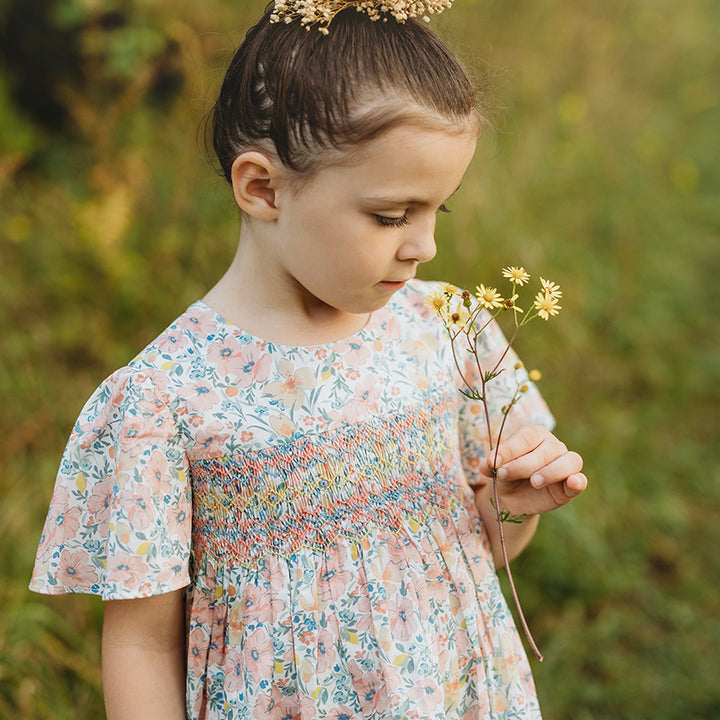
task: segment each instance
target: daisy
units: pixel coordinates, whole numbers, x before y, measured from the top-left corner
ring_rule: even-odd
[[[460,329],[464,328],[468,321],[470,316],[468,312],[462,307],[458,307],[455,311],[448,314],[447,319],[448,324],[455,325]]]
[[[514,284],[522,286],[528,282],[530,278],[530,276],[523,267],[509,266],[511,267],[504,268],[502,272],[503,277],[507,278]]]
[[[440,290],[445,296],[449,298],[458,295],[460,289],[450,283],[444,282],[440,284]]]
[[[503,305],[503,299],[494,287],[486,287],[482,284],[476,288],[476,296],[483,307],[490,310],[502,307]]]
[[[425,299],[424,304],[432,309],[436,314],[441,315],[446,309],[448,305],[448,301],[447,296],[439,291],[436,291],[432,293]]]
[[[555,283],[544,279],[540,276],[540,281],[544,292],[546,296],[551,298],[558,299],[562,297],[562,292],[559,286]]]
[[[536,308],[538,316],[547,321],[551,315],[557,315],[561,308],[558,304],[558,299],[543,292],[538,292],[534,301],[534,307]]]
[[[515,294],[510,298],[504,300],[503,303],[505,309],[510,309],[517,313],[524,313],[523,309],[516,305],[515,301],[517,300],[519,294]]]

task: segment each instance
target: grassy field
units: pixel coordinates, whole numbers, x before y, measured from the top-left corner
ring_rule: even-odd
[[[490,76],[498,109],[496,130],[485,132],[465,183],[438,224],[438,256],[423,274],[468,286],[497,283],[500,266],[517,263],[563,286],[565,310],[551,324],[529,326],[518,351],[544,374],[542,388],[558,419],[558,434],[583,453],[592,486],[574,505],[543,520],[535,543],[516,563],[515,576],[531,626],[546,659],[533,667],[547,720],[717,720],[720,716],[720,560],[717,518],[720,505],[720,347],[715,323],[720,305],[720,49],[720,5],[714,0],[606,0],[601,2],[459,0],[433,23],[479,76]],[[46,599],[25,590],[62,447],[85,398],[103,378],[150,340],[219,276],[233,254],[238,222],[229,194],[206,163],[198,133],[232,49],[264,3],[175,0],[94,3],[82,0],[41,0],[29,12],[21,0],[0,2],[0,361],[0,718],[79,720],[102,717],[99,659],[100,601],[84,596]]]

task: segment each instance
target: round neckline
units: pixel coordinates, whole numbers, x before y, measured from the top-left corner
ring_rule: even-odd
[[[370,313],[365,325],[356,332],[346,336],[328,342],[309,345],[295,345],[278,342],[252,334],[227,319],[204,301],[200,299],[194,302],[190,307],[198,307],[213,316],[216,321],[230,330],[235,336],[243,338],[250,342],[288,351],[316,351],[322,349],[329,349],[336,345],[349,342],[356,338],[362,339],[381,324],[381,316],[388,312],[388,306],[394,301],[395,295],[382,308]]]

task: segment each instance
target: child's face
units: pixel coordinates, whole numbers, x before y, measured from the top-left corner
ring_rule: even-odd
[[[292,192],[279,193],[276,200],[279,211],[276,240],[269,261],[278,265],[270,270],[286,280],[293,296],[299,299],[306,312],[319,304],[324,312],[329,306],[343,313],[364,314],[382,307],[404,283],[415,276],[419,264],[433,258],[436,251],[434,236],[436,214],[459,186],[475,149],[477,134],[474,128],[455,132],[410,124],[398,126],[364,145],[359,161],[346,165],[338,164],[323,168]]]

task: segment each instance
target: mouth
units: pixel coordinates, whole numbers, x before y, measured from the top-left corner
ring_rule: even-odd
[[[400,289],[406,284],[407,280],[401,281],[383,281],[377,284],[384,289],[390,291],[395,291]]]

